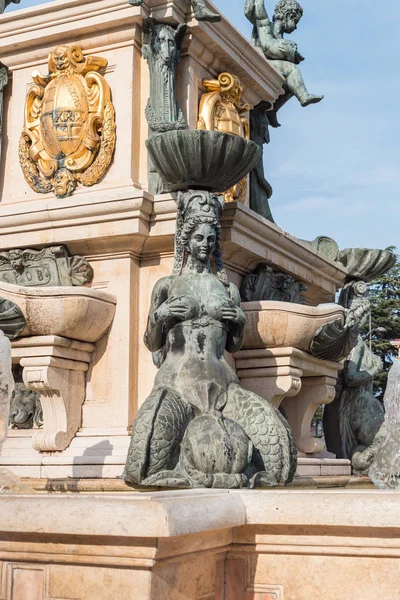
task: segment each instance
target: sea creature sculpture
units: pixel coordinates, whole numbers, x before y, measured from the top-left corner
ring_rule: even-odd
[[[373,378],[382,368],[381,358],[374,354],[362,338],[358,335],[357,342],[344,362],[344,370],[340,372],[336,389],[336,396],[333,402],[324,408],[324,432],[328,450],[340,458],[350,459],[354,468],[359,471],[367,471],[385,437],[384,418],[384,407],[373,393]],[[366,324],[370,311],[370,303],[368,299],[368,283],[381,276],[393,266],[396,256],[388,250],[358,249],[344,249],[339,255],[339,260],[348,270],[347,280],[338,301],[346,310],[347,317],[345,327],[349,333]]]
[[[240,307],[240,292],[228,279],[223,263],[220,244],[221,229],[219,220],[222,209],[221,197],[205,191],[189,190],[178,194],[178,211],[175,244],[175,261],[173,274],[158,281],[153,291],[144,344],[153,352],[159,369],[152,392],[142,405],[135,419],[124,477],[128,484],[140,483],[145,485],[166,486],[232,488],[276,485],[291,482],[296,469],[296,449],[289,425],[277,409],[257,395],[242,388],[235,373],[226,360],[225,353],[240,350],[244,334],[245,316]],[[216,276],[211,272],[210,256],[215,264]]]

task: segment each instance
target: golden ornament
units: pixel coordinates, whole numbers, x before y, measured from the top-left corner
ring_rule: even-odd
[[[246,104],[241,104],[242,88],[239,78],[229,73],[224,72],[220,74],[217,80],[211,80],[203,79],[202,82],[207,91],[201,98],[197,125],[197,129],[208,130],[215,130],[239,136],[248,140],[250,131],[248,119],[241,114],[250,111],[250,106]],[[247,177],[223,194],[226,203],[234,201],[244,203],[247,196]]]
[[[97,71],[107,65],[107,59],[93,56],[84,57],[79,46],[58,46],[49,56],[49,75],[43,76],[37,71],[32,74],[34,84],[28,91],[25,108],[25,122],[19,145],[19,159],[26,181],[35,192],[42,193],[53,191],[58,198],[63,198],[71,195],[79,182],[86,186],[94,185],[103,177],[110,164],[115,147],[115,113],[110,97],[110,90],[106,81]]]

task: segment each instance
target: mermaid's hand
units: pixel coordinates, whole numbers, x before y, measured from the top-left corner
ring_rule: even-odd
[[[246,318],[244,313],[240,307],[236,306],[233,302],[230,302],[221,307],[221,315],[223,320],[230,321],[239,325],[244,325]]]
[[[198,304],[194,299],[183,296],[176,298],[172,298],[163,303],[156,312],[156,318],[165,321],[172,318],[181,321],[189,320],[195,317],[198,312]]]

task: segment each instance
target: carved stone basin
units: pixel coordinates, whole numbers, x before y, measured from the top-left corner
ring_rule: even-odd
[[[247,320],[244,341],[242,349],[272,348],[283,347],[292,347],[310,353],[310,345],[315,334],[320,327],[326,323],[341,319],[344,323],[344,308],[335,304],[328,304],[315,307],[276,301],[264,301],[262,302],[248,302],[241,305],[246,315]]]
[[[252,141],[245,140],[239,136],[224,133],[216,131],[192,130],[175,130],[152,135],[146,142],[147,148],[156,169],[170,191],[186,190],[192,188],[222,193],[240,182],[250,171],[254,167],[261,155],[261,148]]]
[[[83,287],[49,287],[37,288],[20,286],[0,282],[0,296],[10,300],[19,306],[26,320],[26,325],[20,337],[55,335],[91,343],[98,341],[105,333],[113,320],[117,299],[112,295],[105,292]]]

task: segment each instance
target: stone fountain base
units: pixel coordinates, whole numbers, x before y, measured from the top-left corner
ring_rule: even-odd
[[[6,600],[39,599],[154,600],[303,600],[310,599],[337,600],[341,595],[357,600],[398,600],[399,517],[397,493],[363,490],[291,490],[265,491],[177,491],[149,493],[4,495],[0,497],[0,531],[1,589]],[[342,582],[343,594],[338,593],[338,581]]]

